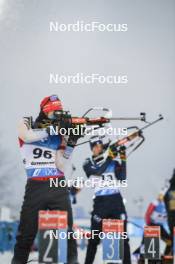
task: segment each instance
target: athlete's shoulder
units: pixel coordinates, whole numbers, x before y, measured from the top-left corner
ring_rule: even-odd
[[[155,206],[155,207],[159,205],[161,203],[156,199],[152,201],[153,206]]]
[[[91,159],[90,158],[86,158],[84,162],[83,163],[83,167],[84,167],[92,163]]]

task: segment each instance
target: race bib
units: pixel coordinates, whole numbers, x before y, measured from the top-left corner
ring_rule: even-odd
[[[31,169],[36,168],[34,169],[45,168],[56,168],[55,163],[55,159],[56,151],[45,147],[37,146],[29,144],[27,144],[23,147],[22,152],[24,158],[23,161],[24,164],[26,169]]]

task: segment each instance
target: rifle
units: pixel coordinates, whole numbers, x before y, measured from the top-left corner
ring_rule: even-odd
[[[132,142],[136,139],[140,140],[136,147],[129,153],[129,155],[139,147],[140,147],[145,140],[143,133],[144,130],[158,122],[163,119],[163,115],[159,115],[159,118],[155,120],[152,122],[148,122],[146,119],[146,114],[145,112],[141,112],[139,116],[133,117],[112,117],[112,112],[110,109],[101,107],[93,107],[86,111],[83,116],[79,117],[75,117],[70,115],[69,111],[55,111],[56,120],[43,120],[43,123],[39,124],[39,127],[46,128],[49,126],[55,126],[69,128],[69,127],[84,126],[95,126],[95,130],[96,129],[103,127],[107,124],[110,124],[112,120],[113,121],[141,121],[146,123],[146,125],[141,128],[137,126],[132,126],[127,128],[128,130],[133,129],[137,130],[123,138],[112,144],[113,146],[113,144],[118,147],[122,145],[125,145],[130,142],[132,143],[126,148],[130,148],[136,143]],[[96,110],[100,110],[106,113],[102,116],[98,117],[94,117],[92,118],[87,116],[89,113]],[[78,146],[89,142],[89,140],[88,140],[75,145]]]
[[[101,107],[94,107],[92,108],[91,108],[87,111],[85,113],[82,117],[72,117],[69,112],[70,111],[65,111],[59,112],[61,111],[55,111],[56,121],[57,122],[63,121],[63,120],[73,125],[79,125],[94,126],[96,125],[100,127],[104,126],[104,125],[109,123],[112,121],[136,121],[141,121],[146,122],[146,113],[142,112],[141,111],[140,116],[136,117],[112,117],[112,112],[110,109]],[[96,117],[93,118],[87,117],[87,114],[95,110],[100,110],[104,112],[106,112],[104,116]]]
[[[111,123],[111,121],[139,121],[147,122],[146,119],[146,113],[142,112],[141,112],[139,116],[135,117],[112,117],[112,112],[110,109],[101,107],[93,107],[86,111],[84,115],[80,117],[75,117],[70,115],[69,111],[55,111],[54,114],[56,118],[55,120],[44,119],[42,122],[36,124],[37,127],[42,128],[46,128],[50,126],[55,126],[67,128],[79,126],[96,126],[96,129],[100,128],[106,125]],[[99,110],[105,113],[103,116],[95,117],[89,117],[86,115],[93,111],[96,111]]]
[[[140,128],[137,126],[132,126],[127,128],[127,130],[135,129],[136,130],[128,135],[129,136],[124,137],[113,143],[112,144],[110,140],[108,144],[106,144],[105,151],[109,146],[113,146],[118,147],[126,145],[129,143],[131,143],[127,146],[126,147],[127,149],[132,148],[135,144],[136,142],[134,141],[138,139],[139,141],[135,147],[128,153],[127,157],[142,145],[145,140],[143,133],[144,130],[162,120],[163,120],[163,116],[160,114],[158,118],[155,120],[151,122],[146,121],[146,117],[144,120],[140,120],[143,121],[147,124],[141,128]],[[89,141],[88,139],[87,141],[85,141],[76,145],[77,146],[90,142]],[[134,120],[136,119],[131,119]]]
[[[162,120],[163,120],[163,116],[162,115],[158,115],[160,116],[155,120],[151,122],[150,122],[146,125],[141,128],[136,127],[138,126],[129,127],[128,129],[135,129],[137,130],[133,132],[127,136],[119,140],[112,144],[113,145],[116,147],[122,146],[125,145],[130,142],[132,143],[128,146],[126,147],[129,148],[131,147],[135,144],[131,141],[133,141],[138,138],[139,139],[141,139],[137,145],[132,150],[128,155],[128,156],[141,146],[145,140],[145,138],[143,134],[143,131],[153,125]]]

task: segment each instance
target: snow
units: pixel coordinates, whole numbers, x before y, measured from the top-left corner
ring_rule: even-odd
[[[0,263],[3,264],[10,264],[13,254],[12,252],[5,252],[0,254]],[[102,262],[102,248],[103,247],[99,246],[96,257],[94,263],[95,264],[103,263]],[[78,252],[79,256],[79,260],[80,264],[83,264],[84,262],[86,251],[87,250],[82,250],[79,248]],[[37,252],[33,252],[35,253],[31,253],[30,256],[29,260],[34,260],[29,263],[31,264],[37,264],[38,254]],[[139,245],[140,239],[139,240],[135,240],[131,242],[132,247],[131,249],[132,251]],[[135,264],[135,262],[131,263],[134,264]],[[133,247],[134,244],[134,249]]]

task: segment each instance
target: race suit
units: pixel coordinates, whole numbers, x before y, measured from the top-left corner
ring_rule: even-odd
[[[156,200],[151,203],[150,204],[146,212],[145,217],[146,224],[148,225],[152,224],[164,226],[167,222],[167,211],[166,213],[165,203],[162,201]]]
[[[50,136],[45,129],[33,129],[30,127],[28,119],[23,119],[19,127],[19,139],[23,162],[24,163],[28,180],[26,185],[24,199],[20,216],[20,222],[16,239],[16,244],[14,250],[14,257],[11,263],[16,263],[23,264],[27,263],[31,247],[36,235],[38,227],[38,214],[39,210],[62,210],[68,212],[68,228],[71,232],[73,223],[71,206],[67,187],[50,187],[50,183],[49,179],[54,177],[58,178],[58,182],[65,179],[64,174],[66,163],[73,149],[73,148],[67,146],[64,139],[59,135]],[[68,242],[68,263],[77,263],[77,249],[75,239],[70,239]]]
[[[108,157],[104,160],[100,161],[94,160],[93,156],[91,159],[89,158],[84,162],[83,168],[88,178],[90,177],[95,185],[94,203],[91,218],[91,230],[98,230],[98,232],[102,232],[102,219],[120,219],[124,220],[124,230],[126,233],[127,220],[127,216],[125,208],[121,194],[117,185],[117,180],[124,181],[126,180],[126,162],[124,161],[120,164],[119,162]],[[94,261],[97,247],[100,242],[99,236],[95,236],[95,238],[88,239],[88,246],[86,255],[85,264],[92,264]],[[130,255],[129,240],[128,238],[124,240],[124,264],[131,264]]]

